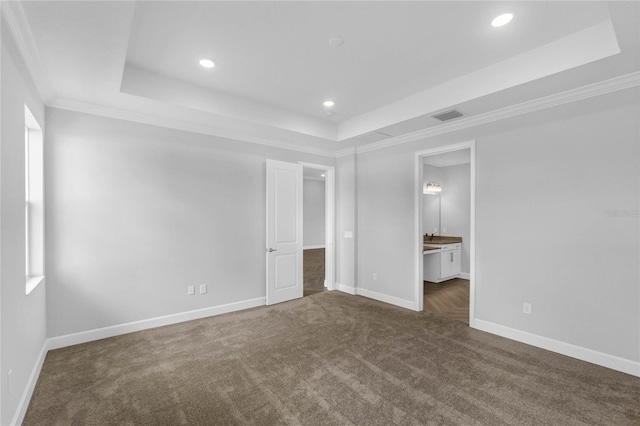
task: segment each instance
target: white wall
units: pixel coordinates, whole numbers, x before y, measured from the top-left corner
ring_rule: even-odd
[[[350,154],[338,158],[336,162],[336,214],[337,218],[336,253],[337,265],[336,276],[336,280],[340,288],[345,289],[345,287],[353,289],[356,285],[356,267],[357,261],[356,252],[357,248],[355,243],[358,237],[356,225],[356,204],[357,200],[356,175],[357,167],[355,154]],[[346,232],[352,232],[352,238],[344,237]]]
[[[325,247],[325,181],[313,179],[304,179],[303,184],[303,244],[305,248],[310,247]]]
[[[358,228],[357,251],[357,287],[371,292],[383,294],[407,302],[414,302],[415,284],[414,251],[416,237],[415,233],[414,200],[415,176],[413,168],[414,154],[401,145],[401,149],[388,149],[357,154],[357,224]],[[375,272],[377,280],[373,279]]]
[[[9,425],[17,412],[20,400],[27,389],[30,375],[38,365],[39,357],[46,338],[46,289],[48,282],[40,283],[27,297],[25,283],[25,221],[24,210],[25,160],[24,131],[25,103],[44,130],[44,106],[36,91],[4,22],[1,27],[1,107],[0,192],[1,205],[0,209],[1,258],[0,271],[0,384],[0,424]],[[12,371],[9,390],[8,372]]]
[[[614,105],[603,111],[538,124],[524,130],[505,131],[480,144],[477,153],[477,276],[476,314],[478,318],[631,360],[640,361],[639,225],[637,217],[608,218],[604,212],[609,209],[639,209],[639,156],[640,138],[638,120],[640,111],[636,89],[633,105]],[[522,315],[522,302],[532,302],[533,315]],[[609,105],[599,97],[590,101]]]
[[[358,154],[357,175],[357,211],[359,234],[357,252],[358,286],[410,303],[415,303],[414,252],[414,151],[476,139],[476,319],[635,362],[640,361],[639,226],[637,217],[607,217],[603,212],[614,209],[638,210],[639,206],[640,181],[638,117],[640,113],[638,88],[633,88],[497,122],[395,147]],[[533,303],[533,315],[522,314],[522,302]],[[371,279],[374,272],[378,273],[378,281]]]
[[[47,109],[47,243],[49,337],[53,337],[203,308],[265,297],[265,159],[335,165],[333,159],[247,143],[56,109]],[[208,284],[208,294],[187,296],[187,285]]]

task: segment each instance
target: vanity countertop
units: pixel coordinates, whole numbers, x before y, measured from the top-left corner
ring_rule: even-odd
[[[424,237],[423,241],[425,245],[426,244],[433,245],[431,244],[438,245],[460,243],[462,242],[462,237],[448,236],[435,236],[433,237]]]

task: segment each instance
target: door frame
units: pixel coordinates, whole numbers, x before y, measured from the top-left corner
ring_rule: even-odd
[[[469,327],[475,327],[476,266],[475,261],[476,230],[475,221],[476,199],[476,140],[472,140],[465,142],[436,147],[414,153],[415,187],[415,233],[416,237],[415,244],[415,283],[416,311],[423,311],[424,305],[423,262],[423,226],[422,222],[423,168],[423,157],[435,155],[466,149],[470,149],[470,239],[469,243],[470,255],[470,289],[469,312]]]
[[[317,169],[325,171],[325,286],[327,290],[331,291],[336,289],[335,278],[335,237],[336,233],[335,226],[335,167],[326,165],[303,162],[298,162],[305,168]]]

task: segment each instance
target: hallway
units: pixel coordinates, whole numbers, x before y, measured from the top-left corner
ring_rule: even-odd
[[[307,296],[325,291],[324,285],[325,271],[325,251],[324,247],[319,249],[308,249],[303,251],[303,275],[304,285],[303,296]]]

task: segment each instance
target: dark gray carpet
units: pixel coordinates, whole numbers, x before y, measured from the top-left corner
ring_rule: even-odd
[[[291,302],[139,332],[49,352],[26,415],[24,425],[350,425],[640,425],[640,379],[468,328],[465,324],[426,313],[415,313],[371,300],[336,292],[323,292]]]

